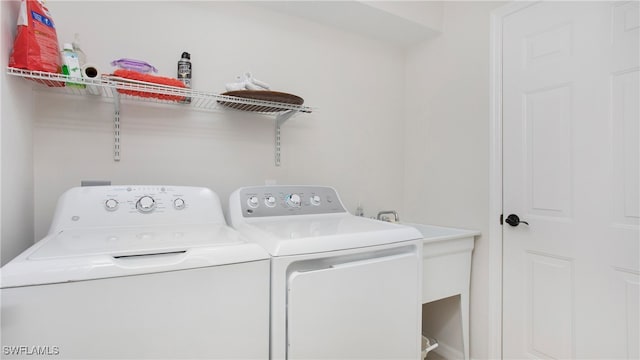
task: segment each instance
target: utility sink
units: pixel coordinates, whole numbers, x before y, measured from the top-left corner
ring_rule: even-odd
[[[444,227],[424,224],[408,223],[400,223],[415,228],[423,235],[423,259],[422,304],[449,297],[459,295],[460,300],[461,323],[464,351],[464,359],[469,359],[469,299],[471,262],[475,236],[479,236],[481,232],[470,230]]]
[[[437,242],[441,241],[478,236],[481,234],[479,231],[462,229],[445,227],[423,224],[400,222],[404,225],[413,227],[420,231],[423,236],[425,243]]]

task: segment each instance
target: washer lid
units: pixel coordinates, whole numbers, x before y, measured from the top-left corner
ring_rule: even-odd
[[[422,238],[421,233],[414,228],[351,215],[352,214],[339,214],[305,215],[282,216],[275,218],[256,219],[238,225],[237,230],[251,241],[260,245],[274,256],[297,255],[381,245],[413,240]]]
[[[2,288],[87,280],[207,267],[269,259],[268,254],[256,244],[246,243],[237,232],[225,225],[197,225],[72,229],[49,235],[21,254],[2,268]]]
[[[155,226],[104,228],[68,229],[49,236],[44,244],[28,256],[28,260],[38,260],[96,255],[109,255],[115,257],[119,257],[139,255],[147,255],[167,252],[182,251],[196,247],[209,246],[225,246],[243,243],[238,234],[226,225],[207,225]]]

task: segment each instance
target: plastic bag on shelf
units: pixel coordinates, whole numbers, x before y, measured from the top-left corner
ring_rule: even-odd
[[[61,73],[61,62],[57,35],[54,23],[48,10],[41,0],[22,0],[19,11],[17,25],[17,34],[14,42],[14,46],[9,59],[9,66],[16,68],[53,73]],[[65,86],[62,82],[50,82],[45,82],[49,86]]]

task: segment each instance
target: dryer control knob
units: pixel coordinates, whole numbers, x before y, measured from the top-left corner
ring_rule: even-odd
[[[272,208],[276,206],[276,198],[273,196],[269,196],[267,197],[266,197],[264,201],[265,201],[265,205]]]
[[[321,200],[320,196],[316,195],[314,195],[310,197],[310,203],[315,206],[319,206],[321,202]]]
[[[259,200],[257,196],[252,196],[248,198],[247,203],[249,207],[253,208],[257,208],[259,205]]]
[[[156,207],[156,203],[154,199],[150,196],[142,196],[142,197],[138,199],[136,203],[136,207],[140,212],[144,213],[148,213],[152,212],[155,208]]]
[[[301,205],[301,197],[297,194],[291,194],[287,196],[286,202],[288,206],[293,207],[300,207]]]
[[[114,211],[118,209],[118,205],[119,205],[118,201],[114,199],[109,199],[105,201],[105,206],[106,210],[110,211]]]
[[[185,208],[186,204],[184,200],[180,198],[176,198],[173,204],[175,209],[177,210],[181,210]]]

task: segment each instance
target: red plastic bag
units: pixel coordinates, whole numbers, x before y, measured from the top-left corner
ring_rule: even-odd
[[[173,78],[145,74],[132,70],[118,69],[112,74],[118,77],[151,83],[155,83],[161,85],[165,85],[180,88],[186,88],[185,84],[180,80]],[[140,97],[155,98],[171,101],[182,101],[186,98],[183,96],[162,94],[135,90],[118,89],[117,91],[121,93]]]
[[[55,73],[61,73],[61,62],[58,41],[54,23],[50,15],[48,10],[44,5],[42,0],[22,0],[18,16],[17,27],[17,34],[14,42],[14,46],[9,61],[9,66],[22,69]]]

